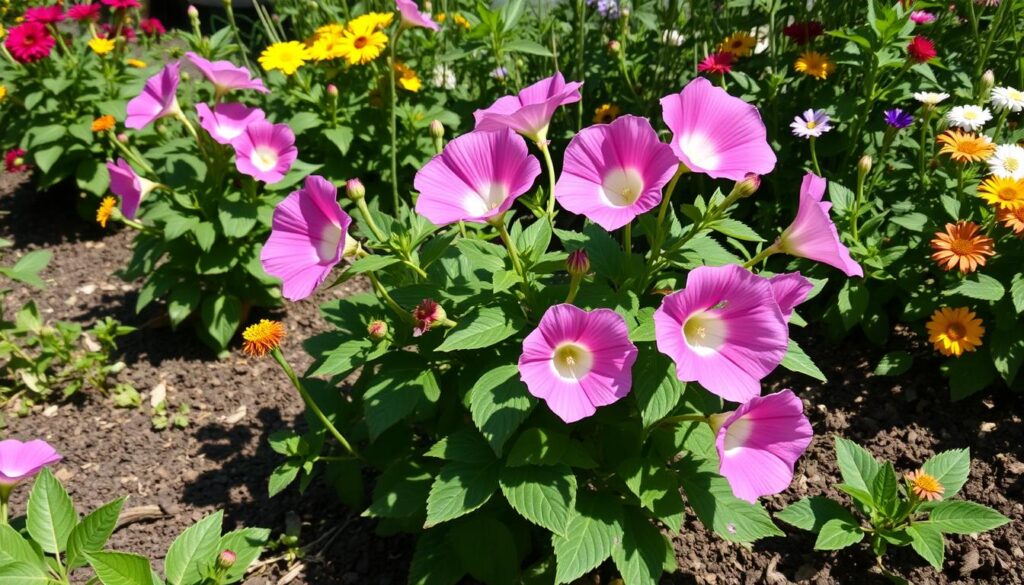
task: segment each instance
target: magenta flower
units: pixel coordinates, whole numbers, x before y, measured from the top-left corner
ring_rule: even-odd
[[[95,3],[88,4],[79,4],[69,7],[67,11],[67,16],[71,19],[78,22],[91,21],[98,21],[101,15],[102,5]]]
[[[131,166],[123,159],[119,158],[116,163],[106,162],[110,179],[110,190],[121,198],[121,212],[128,219],[135,218],[143,198],[159,186],[159,184],[144,178],[136,174]]]
[[[606,125],[596,125],[583,129],[572,140],[566,150],[562,172],[555,187],[555,197],[563,207],[574,213],[583,215],[609,231],[622,227],[639,215],[657,206],[662,198],[662,188],[672,177],[679,163],[671,148],[658,140],[657,134],[647,119],[628,115],[621,117]]]
[[[229,145],[240,136],[249,125],[266,119],[265,113],[260,108],[249,108],[239,103],[218,103],[212,110],[204,103],[198,103],[196,108],[201,127],[206,130],[215,141],[223,145]]]
[[[54,24],[63,21],[65,17],[64,11],[60,5],[54,5],[50,6],[34,7],[26,9],[24,16],[25,22],[37,22],[43,24]]]
[[[760,394],[760,381],[781,363],[788,347],[788,326],[769,280],[751,273],[736,264],[718,267],[700,266],[691,271],[687,277],[685,288],[666,297],[654,315],[657,349],[675,361],[678,379],[688,382],[696,381],[712,393],[734,402],[745,402]]]
[[[265,272],[282,280],[284,297],[292,301],[298,301],[311,295],[341,259],[351,218],[337,203],[337,188],[323,177],[312,175],[307,177],[303,188],[292,193],[277,205],[273,214],[271,233],[261,252],[261,262]]]
[[[48,57],[56,44],[56,40],[51,35],[48,28],[44,24],[36,22],[25,22],[10,29],[3,45],[19,63],[31,63]]]
[[[429,13],[425,13],[420,11],[415,0],[395,0],[396,7],[399,11],[401,16],[401,22],[403,27],[421,27],[429,29],[436,32],[440,29],[440,25],[432,19]]]
[[[792,223],[781,235],[776,245],[780,251],[799,257],[810,259],[835,267],[849,276],[863,276],[863,269],[851,258],[848,248],[841,242],[836,228],[829,215],[831,203],[822,201],[826,186],[826,179],[807,172],[801,185],[799,207],[796,217]]]
[[[148,79],[141,93],[127,103],[127,117],[125,121],[125,127],[133,129],[141,129],[163,117],[177,115],[181,113],[176,97],[176,93],[180,77],[179,72],[180,64],[176,61],[166,65],[161,71]]]
[[[756,107],[728,94],[725,90],[714,86],[706,78],[698,77],[687,84],[681,92],[662,98],[663,118],[673,134],[672,149],[689,170],[704,173],[712,177],[741,181],[747,173],[765,175],[772,171],[776,163],[776,156],[766,140],[766,129]]]
[[[14,485],[21,481],[32,477],[39,472],[42,468],[60,461],[62,457],[54,448],[44,441],[39,439],[23,442],[16,439],[7,439],[0,442],[0,495],[6,502],[6,495]]]
[[[536,158],[529,154],[525,141],[509,129],[495,132],[473,132],[460,136],[447,144],[441,154],[436,156],[417,172],[414,181],[414,188],[421,193],[416,202],[415,211],[440,227],[460,221],[484,222],[507,211],[517,197],[529,190],[540,171],[540,166]]]
[[[807,448],[813,437],[812,426],[804,414],[801,400],[787,389],[770,395],[754,397],[734,411],[712,416],[712,425],[716,430],[716,446],[720,460],[719,473],[727,479],[734,495],[753,504],[758,497],[779,493],[786,489],[792,481],[795,463]]]
[[[910,20],[919,25],[928,24],[933,22],[938,18],[933,14],[926,11],[912,11],[910,14]]]
[[[116,9],[139,8],[140,4],[138,0],[101,0],[102,3],[107,6]]]
[[[505,96],[495,101],[489,108],[475,111],[476,130],[489,131],[511,128],[536,142],[545,142],[550,120],[557,108],[563,105],[578,102],[581,98],[579,90],[581,82],[566,83],[561,73],[557,71],[554,76],[539,81],[522,90],[516,95]]]
[[[148,36],[160,36],[167,33],[166,29],[162,23],[158,18],[153,17],[139,20],[139,28]]]
[[[268,184],[272,184],[281,180],[290,169],[297,157],[297,150],[295,146],[295,137],[290,127],[284,124],[275,124],[265,121],[258,121],[249,125],[233,143],[236,154],[236,167],[239,172],[253,177]]]
[[[795,307],[804,302],[813,287],[812,283],[798,272],[774,275],[769,280],[775,299],[784,317],[788,321]]]
[[[561,304],[550,307],[542,317],[537,328],[524,339],[523,352],[518,363],[522,381],[533,396],[545,400],[549,408],[567,424],[593,415],[598,407],[611,404],[630,393],[632,380],[631,369],[637,357],[637,349],[629,340],[627,327],[623,318],[611,309],[599,309],[588,312],[569,304]]]
[[[262,93],[269,92],[260,78],[253,79],[250,72],[247,68],[237,66],[228,61],[210,61],[193,52],[187,52],[186,56],[189,60],[206,78],[215,88],[216,100],[233,90],[250,89]]]

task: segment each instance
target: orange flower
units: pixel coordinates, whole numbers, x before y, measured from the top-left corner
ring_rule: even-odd
[[[116,124],[115,118],[111,115],[104,115],[92,121],[91,130],[95,133],[104,132],[113,129]]]
[[[113,214],[117,201],[114,197],[108,196],[103,199],[97,211],[96,219],[103,229],[106,227],[109,220]]]
[[[263,319],[247,328],[243,331],[243,351],[250,356],[262,357],[277,348],[285,335],[284,325],[277,321]]]
[[[985,331],[982,320],[966,307],[956,308],[944,307],[935,311],[926,326],[929,334],[929,341],[934,344],[935,349],[944,355],[960,357],[964,352],[971,352],[981,345]]]
[[[969,132],[965,133],[958,130],[949,130],[939,136],[937,140],[944,145],[939,152],[943,154],[949,154],[954,161],[961,162],[980,162],[990,157],[995,152],[995,147],[990,138],[984,135],[977,135]]]
[[[994,256],[993,239],[978,233],[980,227],[974,223],[961,220],[954,224],[945,224],[946,233],[937,232],[930,245],[935,251],[931,257],[947,271],[957,266],[962,274],[976,271],[979,265],[984,266],[986,262],[986,256]]]
[[[906,480],[910,483],[911,489],[913,494],[922,500],[931,501],[941,500],[944,492],[944,488],[936,478],[926,473],[922,470],[920,470],[906,474]]]
[[[1012,230],[1018,238],[1024,238],[1024,207],[1020,207],[1013,209],[998,209],[996,219],[1001,222],[1006,227]]]

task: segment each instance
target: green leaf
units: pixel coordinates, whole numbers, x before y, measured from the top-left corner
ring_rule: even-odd
[[[273,470],[268,480],[268,495],[272,498],[279,494],[291,484],[296,479],[301,468],[301,461],[290,459],[284,462]]]
[[[226,571],[222,583],[229,583],[240,581],[244,576],[249,567],[259,558],[270,537],[270,530],[263,528],[254,528],[250,527],[232,531],[222,536],[216,547],[216,551],[231,550],[236,556],[234,565]]]
[[[458,320],[458,325],[450,331],[442,344],[437,347],[437,351],[445,352],[459,350],[476,349],[489,347],[515,334],[522,325],[521,319],[514,318],[508,314],[504,308],[496,306],[474,308]]]
[[[844,482],[854,488],[870,494],[872,487],[881,467],[877,460],[869,452],[852,441],[835,436],[835,447],[837,460]]]
[[[84,553],[89,553],[101,551],[113,532],[125,500],[123,497],[98,508],[84,517],[72,531],[68,540],[68,549],[67,560],[70,567],[77,567],[88,563]]]
[[[989,349],[994,367],[1008,385],[1013,384],[1024,360],[1024,337],[1016,327],[1004,329],[997,329],[993,332]]]
[[[519,376],[518,366],[513,364],[499,367],[488,371],[481,376],[469,391],[468,396],[472,418],[474,423],[487,440],[496,454],[500,456],[505,443],[531,412],[537,401],[527,391]]]
[[[192,283],[187,283],[183,285],[176,286],[171,292],[168,298],[168,313],[172,326],[177,326],[182,322],[198,308],[201,298],[201,289]]]
[[[38,277],[38,273],[44,269],[48,264],[52,257],[52,253],[48,250],[36,250],[23,255],[8,272],[8,276],[14,279],[38,288],[43,288],[46,284]]]
[[[994,509],[973,502],[952,500],[944,500],[935,505],[929,516],[929,522],[939,529],[942,533],[967,534],[974,534],[992,530],[1009,522],[1010,520]]]
[[[798,344],[795,340],[790,339],[788,345],[787,351],[781,363],[782,366],[791,371],[804,374],[822,382],[827,382],[827,378]]]
[[[357,260],[350,265],[346,273],[357,274],[368,272],[377,271],[387,267],[402,262],[399,258],[391,256],[370,255]]]
[[[562,464],[561,466],[533,466],[507,467],[502,470],[500,476],[500,487],[508,502],[518,513],[531,522],[547,529],[555,534],[564,535],[571,517],[575,503],[577,488],[577,479],[571,468]]]
[[[656,527],[639,511],[634,508],[627,508],[624,515],[622,544],[613,548],[611,556],[626,585],[656,585],[668,564],[674,562],[674,552],[670,544]]]
[[[96,573],[103,585],[153,585],[153,574],[148,560],[144,557],[137,555],[119,552],[94,552],[85,554],[90,565]]]
[[[911,547],[937,570],[941,570],[943,565],[945,541],[941,531],[933,524],[929,522],[918,522],[907,527],[906,532],[911,538]]]
[[[175,539],[168,550],[165,562],[165,572],[167,585],[188,585],[198,582],[207,568],[215,561],[218,554],[217,544],[221,536],[223,512],[217,511],[187,529]]]
[[[909,370],[913,363],[913,358],[907,351],[894,351],[886,354],[881,358],[874,371],[875,374],[886,376],[897,376],[902,374]]]
[[[756,231],[747,225],[737,220],[729,218],[724,218],[715,221],[709,225],[711,228],[725,235],[739,240],[755,242],[763,242],[764,238],[759,235]]]
[[[577,440],[570,438],[567,434],[543,428],[528,428],[521,433],[507,456],[506,465],[510,466],[533,465],[557,465],[564,464],[574,467],[588,469],[597,467],[596,463],[588,452],[584,444]]]
[[[1013,275],[1010,291],[1013,304],[1017,314],[1024,313],[1024,274],[1018,273]]]
[[[550,50],[534,41],[520,38],[505,43],[503,46],[506,50],[521,53],[529,54],[544,57],[552,57],[553,55]]]
[[[452,527],[447,536],[448,541],[456,553],[462,565],[471,576],[488,585],[512,585],[519,582],[519,561],[515,539],[509,529],[501,522],[493,518],[477,515]]]
[[[192,229],[192,231],[200,248],[205,252],[209,252],[211,250],[216,239],[216,231],[215,227],[212,223],[203,221],[197,224]]]
[[[998,375],[993,359],[987,346],[957,357],[950,358],[940,368],[949,380],[950,398],[954,401],[960,400],[972,395],[986,388],[995,381]]]
[[[860,542],[864,537],[864,533],[856,523],[852,523],[842,519],[832,519],[825,522],[822,526],[819,532],[814,546],[815,550],[838,550]]]
[[[898,480],[894,469],[892,463],[887,461],[881,467],[872,485],[871,496],[878,509],[890,518],[895,514],[899,502],[898,497]]]
[[[48,469],[44,468],[37,476],[28,500],[26,527],[30,536],[44,551],[52,554],[65,551],[69,536],[78,522],[78,517],[71,500],[64,488]]]
[[[391,518],[402,518],[424,514],[426,501],[434,478],[417,460],[400,459],[379,476],[373,491],[373,502],[363,515],[368,517]]]
[[[442,468],[432,484],[427,500],[427,515],[424,527],[428,528],[464,515],[483,506],[497,489],[499,472],[497,464],[482,465],[457,462],[448,462]]]
[[[957,286],[945,292],[946,296],[958,294],[974,299],[994,302],[999,300],[1005,295],[1005,289],[1001,283],[993,277],[984,274],[976,273],[975,275],[961,280]]]
[[[927,460],[922,467],[923,471],[937,479],[944,489],[943,497],[948,500],[955,496],[966,482],[970,471],[970,452],[968,448],[940,452]]]
[[[350,127],[326,128],[320,134],[334,145],[342,156],[346,156],[350,148],[354,135],[353,131]]]
[[[21,561],[18,561],[6,564],[0,563],[0,581],[5,585],[53,585],[55,582],[49,579],[46,572],[42,569],[34,564]]]
[[[487,464],[495,461],[495,456],[491,449],[478,432],[468,428],[463,428],[440,440],[424,454],[429,457],[434,457],[450,461],[456,461],[467,463]]]
[[[666,416],[675,408],[685,389],[685,384],[678,379],[674,362],[660,352],[650,351],[641,352],[632,371],[637,372],[633,387],[633,394],[636,400],[644,427],[649,428]]]
[[[416,548],[409,569],[409,585],[455,585],[462,579],[466,572],[456,551],[447,539],[447,528],[435,528],[424,532],[416,539]]]
[[[203,329],[218,350],[225,349],[239,327],[241,316],[241,302],[238,297],[227,295],[208,297],[202,302],[201,311],[201,320]]]
[[[407,369],[390,370],[384,368],[364,394],[363,400],[366,422],[371,439],[375,440],[386,430],[413,412],[420,403],[426,399],[428,395],[440,393],[432,370],[426,369],[419,371]]]
[[[837,302],[836,306],[845,329],[849,329],[861,320],[867,307],[869,299],[868,287],[853,279],[844,280],[843,286],[837,296]]]
[[[20,562],[35,567],[37,574],[46,571],[46,566],[41,556],[23,536],[8,524],[0,524],[0,567],[12,563]]]
[[[258,213],[257,206],[250,202],[240,199],[237,194],[232,198],[223,198],[218,205],[218,218],[222,227],[224,235],[230,238],[243,238],[253,230],[258,221]]]
[[[609,494],[579,493],[575,513],[566,528],[564,535],[552,534],[552,545],[556,559],[556,583],[569,583],[595,569],[609,557],[617,544],[622,542],[623,530],[622,508],[620,503]]]
[[[831,520],[841,520],[848,524],[856,524],[856,520],[850,511],[837,502],[826,497],[817,496],[809,498],[804,498],[790,505],[775,515],[777,519],[801,529],[817,533],[825,523]]]

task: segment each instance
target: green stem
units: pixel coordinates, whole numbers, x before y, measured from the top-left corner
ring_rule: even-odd
[[[919,179],[919,184],[924,185],[928,182],[928,178],[925,172],[925,164],[926,158],[925,154],[928,149],[927,146],[928,124],[933,107],[929,106],[925,106],[922,121],[920,133],[920,144],[918,165]]]
[[[279,348],[274,348],[271,352],[274,358],[284,371],[291,382],[299,393],[306,405],[349,454],[358,459],[362,458],[348,441],[338,430],[318,406],[303,385],[283,355]]]
[[[570,282],[569,291],[564,302],[567,304],[572,304],[577,295],[583,278],[582,275],[572,275]]]
[[[632,254],[632,223],[631,221],[624,226],[623,239],[623,243],[626,254],[629,256]]]
[[[812,135],[809,140],[810,146],[810,153],[814,169],[816,175],[821,176],[821,172],[816,153],[815,139]]]
[[[577,80],[581,82],[585,81],[585,33],[586,23],[585,0],[577,0],[576,5],[577,13],[577,61],[576,66],[578,67]],[[581,130],[583,126],[583,106],[584,100],[580,99],[577,104],[577,130]]]
[[[386,290],[372,271],[367,271],[366,274],[378,295],[382,298],[387,306],[401,319],[407,323],[412,323],[412,316],[397,303]]]
[[[391,143],[390,156],[390,173],[394,211],[397,215],[400,205],[397,170],[397,99],[395,75],[395,61],[396,45],[404,27],[398,26],[389,44],[388,76],[390,95],[389,130]]]
[[[693,421],[700,422],[709,422],[709,418],[707,416],[699,414],[684,414],[665,418],[658,422],[659,425],[670,425],[682,422],[689,422]]]
[[[958,184],[957,189],[957,198],[962,207],[962,205],[965,199],[964,182],[964,165],[957,163],[957,180]]]
[[[236,21],[233,9],[233,2],[224,2],[227,19],[236,41],[239,47],[245,67],[251,70],[252,66],[248,57],[248,51],[243,39],[239,28]]]
[[[8,525],[8,504],[9,488],[0,487],[0,525]]]
[[[556,180],[553,162],[547,142],[545,137],[541,137],[536,143],[542,154],[545,162],[549,179],[549,188],[547,208],[547,213],[549,220],[553,222],[555,202],[555,188]]]
[[[851,230],[854,241],[859,242],[859,217],[864,197],[864,191],[865,173],[858,172],[856,196],[851,214]]]
[[[764,249],[748,261],[743,264],[744,268],[752,268],[760,263],[770,256],[781,251],[778,242]]]
[[[383,233],[375,223],[369,210],[364,197],[360,197],[356,202],[357,207],[364,221],[376,239],[380,242],[384,242],[385,240]]]
[[[525,284],[527,279],[523,265],[522,265],[519,253],[505,225],[503,218],[499,216],[492,223],[498,230],[500,236],[507,248],[515,271],[519,274]]]

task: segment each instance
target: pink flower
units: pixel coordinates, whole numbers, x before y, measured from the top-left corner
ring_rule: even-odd
[[[422,300],[412,312],[412,316],[414,323],[413,337],[419,337],[431,330],[434,323],[447,319],[446,311],[433,299],[427,298]]]
[[[702,266],[691,271],[687,277],[685,288],[666,297],[654,315],[657,349],[675,361],[678,379],[688,382],[696,381],[712,393],[734,402],[745,402],[760,394],[760,381],[781,363],[788,347],[788,325],[769,281],[736,265],[716,267]]]
[[[719,473],[727,479],[734,495],[753,504],[758,497],[779,493],[786,489],[792,481],[795,463],[807,448],[813,437],[812,426],[804,414],[801,400],[789,389],[769,395],[754,397],[734,411],[712,416],[712,425],[716,430],[716,446],[720,460]]]
[[[187,52],[186,56],[190,61],[207,79],[215,88],[215,95],[219,98],[231,91],[242,89],[251,89],[261,93],[268,93],[269,91],[264,85],[261,79],[253,79],[249,70],[235,65],[228,61],[210,61],[193,52]]]
[[[126,219],[135,219],[142,199],[160,185],[136,174],[131,166],[123,159],[119,158],[116,163],[106,162],[110,179],[110,190],[121,198],[121,210]]]
[[[679,163],[671,148],[658,140],[657,134],[647,119],[628,115],[618,118],[609,124],[591,126],[580,131],[572,140],[566,150],[561,175],[555,187],[555,197],[562,206],[573,213],[582,214],[608,231],[622,227],[639,215],[657,206],[662,198],[662,188],[672,177]]]
[[[402,26],[407,27],[424,27],[436,32],[440,29],[440,25],[432,19],[429,13],[424,13],[420,11],[415,0],[395,0],[395,4],[401,15]]]
[[[163,117],[177,115],[181,113],[176,97],[176,93],[180,78],[179,71],[179,62],[175,61],[166,65],[161,71],[148,79],[141,93],[127,103],[127,117],[125,121],[125,127],[133,129],[141,129]]]
[[[103,4],[109,7],[117,9],[137,8],[141,7],[138,0],[101,0]]]
[[[297,150],[295,146],[295,137],[290,127],[284,124],[275,124],[265,121],[258,121],[249,125],[233,143],[236,153],[236,167],[239,172],[253,177],[268,184],[279,182],[289,170],[297,157]]]
[[[6,502],[6,496],[14,485],[21,481],[32,477],[45,467],[59,462],[62,458],[53,447],[44,441],[38,439],[26,442],[15,439],[7,439],[0,442],[0,494]]]
[[[37,22],[43,24],[54,24],[63,21],[65,17],[62,7],[59,5],[36,7],[26,9],[24,16],[25,22]]]
[[[7,38],[3,43],[15,60],[21,63],[31,63],[48,57],[55,46],[56,42],[45,25],[38,22],[25,22],[9,30]]]
[[[569,304],[561,304],[548,308],[537,327],[523,341],[523,352],[518,363],[522,381],[533,396],[545,400],[549,408],[567,424],[593,415],[598,407],[611,404],[630,393],[632,380],[631,369],[637,357],[637,349],[629,340],[627,327],[623,318],[611,309],[599,309],[588,312]]]
[[[321,176],[312,175],[306,178],[304,188],[292,193],[277,205],[273,214],[271,234],[261,252],[261,262],[266,273],[281,279],[283,283],[283,296],[292,301],[298,301],[311,295],[341,259],[351,218],[341,208],[337,201],[337,188]]]
[[[167,32],[161,21],[157,18],[151,17],[139,21],[139,26],[146,35],[151,36],[159,36],[165,34]]]
[[[784,318],[788,321],[795,307],[804,302],[813,287],[812,283],[798,272],[778,274],[768,279],[776,301],[779,306]]]
[[[102,5],[95,3],[88,4],[77,4],[68,8],[67,15],[70,19],[80,22],[87,21],[98,21],[101,15]]]
[[[720,74],[730,73],[734,59],[732,52],[723,51],[723,52],[712,53],[706,56],[698,65],[698,72],[716,74]]]
[[[473,132],[460,136],[447,144],[441,154],[436,156],[417,172],[414,181],[414,188],[421,193],[416,202],[416,211],[436,225],[441,226],[461,221],[484,222],[507,211],[517,197],[529,190],[540,171],[540,166],[536,158],[529,154],[525,141],[509,129],[495,132]]]
[[[4,168],[9,173],[18,173],[27,171],[31,166],[24,159],[26,151],[20,148],[14,148],[7,151],[4,156]]]
[[[566,83],[562,75],[559,71],[553,76],[537,82],[521,91],[517,95],[505,96],[495,101],[489,108],[475,111],[476,130],[489,131],[511,128],[536,142],[545,142],[550,120],[557,108],[563,105],[578,102],[581,98],[579,90],[581,82]]]
[[[198,103],[196,108],[200,124],[210,135],[217,142],[223,145],[229,145],[242,134],[249,125],[266,119],[265,113],[260,108],[249,108],[239,103],[218,103],[212,111],[205,103]]]
[[[933,14],[929,12],[925,11],[912,11],[910,14],[910,20],[917,24],[929,24],[935,21],[937,17]]]
[[[664,119],[673,134],[671,145],[677,156],[691,171],[704,173],[712,177],[741,181],[748,172],[763,176],[771,171],[776,163],[776,157],[766,140],[766,130],[756,107],[728,94],[722,89],[714,86],[704,77],[696,77],[680,93],[667,96],[661,99]]]
[[[851,258],[848,248],[841,242],[836,228],[829,216],[831,203],[822,201],[826,186],[826,180],[811,173],[806,173],[801,186],[799,206],[796,218],[792,223],[781,235],[776,245],[781,251],[794,256],[806,258],[832,266],[842,271],[848,276],[863,276],[863,269]]]

